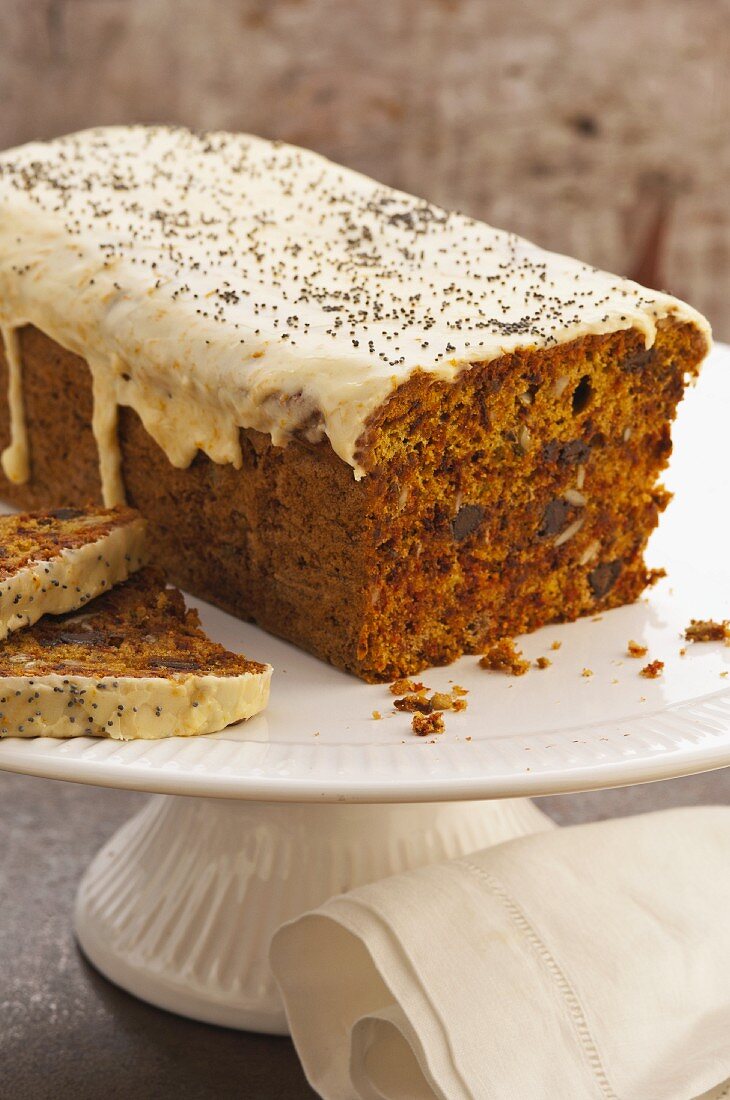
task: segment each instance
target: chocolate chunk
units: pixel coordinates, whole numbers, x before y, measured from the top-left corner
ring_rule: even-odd
[[[476,407],[480,422],[485,430],[489,431],[491,427],[491,420],[488,408],[485,394],[481,391],[477,391],[475,398]]]
[[[544,538],[560,534],[568,525],[572,517],[574,510],[570,503],[562,499],[555,499],[548,504],[543,514],[542,520],[537,533],[539,538]]]
[[[569,441],[562,446],[559,461],[559,465],[564,466],[575,465],[583,463],[587,460],[590,454],[591,448],[590,444],[580,439]]]
[[[69,520],[80,517],[84,514],[81,510],[73,508],[57,508],[49,511],[49,515],[59,520]]]
[[[118,645],[121,639],[97,630],[88,630],[75,632],[63,631],[52,637],[41,639],[41,643],[45,646],[51,647],[59,645],[76,645],[101,646]]]
[[[485,515],[484,509],[476,505],[467,504],[462,506],[452,521],[452,529],[454,538],[458,541],[461,541],[473,533],[482,522]]]
[[[629,374],[641,372],[653,364],[655,357],[655,352],[653,348],[641,349],[630,354],[624,359],[620,363],[621,370]]]
[[[543,445],[542,452],[543,460],[550,465],[554,463],[561,467],[566,467],[586,462],[590,455],[592,445],[581,439],[576,439],[562,443],[556,440],[550,441]]]
[[[599,599],[605,596],[611,589],[614,585],[620,573],[622,564],[620,560],[616,560],[611,562],[602,563],[594,568],[588,575],[588,579],[591,590],[595,598]]]
[[[169,657],[153,657],[148,662],[149,668],[158,668],[183,671],[198,671],[200,667],[199,663],[193,659],[184,659]]]
[[[588,406],[592,398],[593,393],[589,376],[585,375],[581,379],[574,391],[572,399],[572,405],[573,413],[577,415],[585,410]]]

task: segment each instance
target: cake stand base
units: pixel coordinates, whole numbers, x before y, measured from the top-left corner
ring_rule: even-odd
[[[287,1034],[286,1018],[268,962],[269,941],[280,925],[334,895],[376,879],[434,861],[456,857],[508,839],[549,828],[552,822],[527,799],[486,802],[379,805],[265,803],[177,796],[156,796],[102,848],[80,883],[75,912],[76,937],[86,956],[106,977],[139,998],[180,1015],[223,1026],[276,1034]]]

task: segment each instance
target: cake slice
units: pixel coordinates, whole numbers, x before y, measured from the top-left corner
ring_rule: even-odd
[[[685,303],[376,182],[302,149],[242,134],[190,132],[180,127],[102,127],[0,153],[0,394],[3,496],[26,508],[88,497],[133,504],[148,518],[152,552],[174,582],[368,680],[393,680],[555,621],[591,614],[637,599],[650,579],[643,550],[669,498],[659,481],[671,450],[670,427],[683,392],[710,346],[710,325]]]
[[[128,507],[104,508],[91,506],[85,509],[66,507],[43,512],[0,517],[0,641],[10,632],[32,624],[46,614],[60,615],[82,606],[97,595],[124,580],[145,563],[145,522],[137,511]]]
[[[272,667],[251,661],[211,640],[201,629],[197,612],[186,608],[181,592],[166,587],[162,574],[149,567],[94,601],[85,612],[46,618],[0,642],[0,736],[31,737],[105,736],[117,739],[152,739],[210,733],[260,712],[266,705]]]

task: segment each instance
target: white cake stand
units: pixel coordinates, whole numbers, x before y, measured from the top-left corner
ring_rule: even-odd
[[[698,388],[687,396],[677,427],[676,459],[668,482],[678,495],[653,543],[651,558],[670,573],[644,602],[589,620],[541,631],[523,640],[526,656],[549,655],[553,666],[516,679],[481,671],[473,657],[421,676],[432,689],[448,689],[453,681],[469,688],[467,711],[447,716],[447,733],[426,742],[411,734],[409,716],[394,712],[388,687],[365,685],[215,609],[200,604],[204,623],[214,636],[276,666],[271,705],[265,715],[211,737],[152,742],[9,740],[0,743],[0,768],[33,775],[153,792],[157,796],[107,843],[86,872],[79,890],[75,917],[78,940],[89,959],[110,979],[147,1001],[181,1014],[218,1024],[281,1034],[287,1026],[266,958],[271,935],[281,922],[359,883],[550,826],[546,817],[525,797],[661,779],[730,765],[730,649],[719,643],[692,647],[681,657],[681,632],[691,618],[730,616],[729,538],[730,464],[725,456],[730,420],[730,351],[715,351]],[[639,677],[642,662],[626,658],[627,640],[641,641],[667,666],[660,680]]]

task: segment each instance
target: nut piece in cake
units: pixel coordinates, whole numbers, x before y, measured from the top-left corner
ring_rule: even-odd
[[[104,736],[120,739],[149,739],[210,733],[260,712],[266,705],[272,668],[226,650],[203,633],[196,610],[187,610],[181,592],[166,587],[163,575],[147,567],[79,612],[44,618],[0,643],[0,736]]]
[[[144,539],[146,523],[135,509],[123,507],[108,509],[93,506],[86,508],[58,508],[49,511],[0,517],[0,641],[11,632],[35,623],[45,614],[60,615],[81,607],[96,596],[123,581],[145,563]]]
[[[501,671],[510,675],[519,676],[523,675],[530,669],[530,663],[522,657],[522,651],[517,648],[513,640],[505,637],[498,640],[479,658],[479,667],[493,671]]]
[[[422,693],[410,694],[395,700],[394,703],[395,708],[400,711],[411,712],[430,713],[434,708],[433,702]]]

